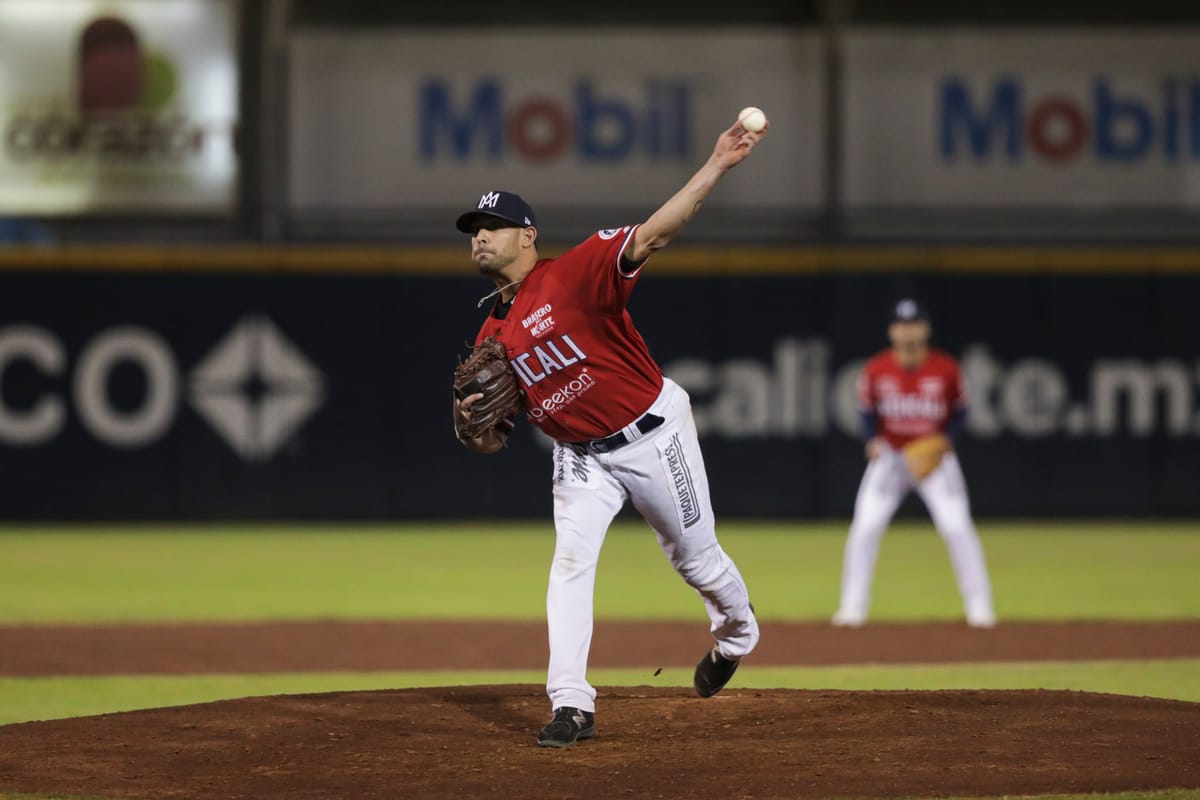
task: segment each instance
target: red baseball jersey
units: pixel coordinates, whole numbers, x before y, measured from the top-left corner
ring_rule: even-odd
[[[931,348],[925,361],[915,369],[905,370],[898,365],[891,350],[885,350],[870,359],[859,378],[858,397],[860,411],[876,413],[880,424],[878,431],[892,447],[899,448],[919,437],[943,430],[956,409],[967,407],[967,398],[961,373],[957,361],[947,353]]]
[[[639,419],[662,392],[663,374],[634,325],[625,306],[641,273],[641,265],[629,274],[621,272],[621,257],[632,240],[636,225],[600,231],[555,259],[540,259],[521,284],[504,318],[498,318],[495,306],[478,333],[477,343],[494,334],[505,348],[522,386],[527,419],[557,441],[580,442],[606,437]]]

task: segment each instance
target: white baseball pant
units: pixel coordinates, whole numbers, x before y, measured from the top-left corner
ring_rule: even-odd
[[[844,621],[860,622],[866,619],[870,605],[870,591],[882,537],[898,507],[910,490],[916,490],[929,511],[935,526],[947,547],[968,621],[974,624],[994,623],[991,589],[982,547],[970,513],[968,494],[959,462],[953,452],[947,453],[937,468],[921,482],[915,484],[900,452],[889,448],[868,464],[857,495],[852,523],[845,547],[840,605],[836,617]]]
[[[676,572],[702,596],[720,652],[729,659],[749,655],[758,641],[759,631],[743,577],[717,541],[708,484],[688,395],[682,388],[667,378],[661,394],[647,412],[664,417],[664,424],[614,451],[602,454],[578,445],[555,443],[553,487],[556,542],[546,597],[550,656],[546,688],[554,709],[566,706],[594,712],[596,692],[585,678],[593,627],[593,602],[596,564],[609,525],[628,498],[653,529],[661,547]]]

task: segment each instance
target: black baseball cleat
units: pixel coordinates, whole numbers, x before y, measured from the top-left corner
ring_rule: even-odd
[[[560,707],[554,711],[553,719],[538,733],[538,745],[542,747],[564,748],[574,744],[577,740],[588,739],[595,736],[594,712],[589,712],[571,707]]]
[[[711,697],[720,691],[729,682],[741,661],[736,659],[731,660],[721,655],[718,646],[714,645],[697,664],[694,675],[694,687],[699,697]]]

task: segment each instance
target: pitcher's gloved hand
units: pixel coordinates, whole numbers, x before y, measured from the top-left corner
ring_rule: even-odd
[[[462,441],[477,439],[493,431],[504,439],[515,428],[515,417],[520,407],[521,395],[516,375],[508,361],[504,347],[493,335],[478,344],[467,359],[458,365],[454,374],[454,424],[457,437]],[[462,402],[474,395],[483,395],[469,403]]]

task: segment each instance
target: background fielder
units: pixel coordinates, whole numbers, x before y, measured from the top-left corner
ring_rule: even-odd
[[[914,488],[925,504],[949,552],[968,622],[973,627],[990,627],[995,624],[990,585],[982,548],[971,516],[965,481],[952,444],[967,418],[967,399],[959,366],[951,356],[929,346],[930,326],[927,312],[913,299],[903,299],[894,306],[888,331],[892,346],[869,360],[859,380],[859,401],[869,462],[860,485],[845,549],[840,604],[833,618],[834,625],[855,626],[864,624],[869,614],[870,590],[882,537],[901,501]],[[929,457],[931,470],[924,478],[912,451],[922,448],[919,458]]]
[[[716,644],[698,663],[693,681],[700,696],[716,694],[731,677],[741,658],[753,651],[760,633],[743,578],[717,541],[706,474],[687,393],[663,375],[632,322],[626,304],[650,254],[663,247],[689,222],[722,175],[747,156],[764,134],[748,132],[738,123],[721,134],[708,161],[679,192],[640,225],[602,230],[556,259],[538,259],[535,213],[519,196],[505,192],[485,192],[474,209],[458,218],[458,229],[472,234],[472,256],[480,271],[495,281],[499,297],[477,335],[476,346],[493,336],[502,344],[520,383],[527,419],[556,441],[553,454],[553,489],[556,542],[547,595],[550,660],[546,685],[555,716],[537,737],[540,745],[562,747],[594,735],[595,690],[585,678],[592,633],[595,571],[602,544],[611,521],[628,499],[650,524],[673,568],[702,596]],[[503,448],[512,425],[503,424],[475,437],[463,434],[484,394],[475,393],[454,401],[455,435],[468,447],[484,454]]]

